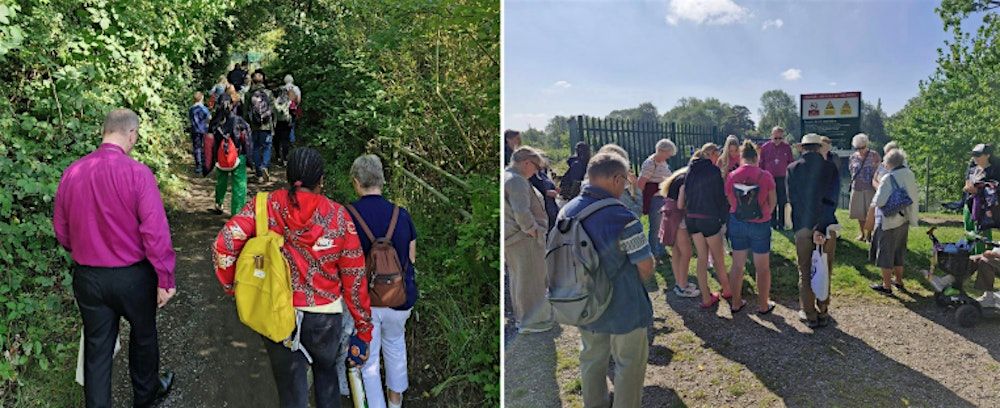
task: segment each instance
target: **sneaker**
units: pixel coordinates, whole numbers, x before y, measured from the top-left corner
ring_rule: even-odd
[[[798,317],[801,322],[805,322],[809,321],[806,314],[803,310],[799,310],[798,313]]]
[[[997,308],[1000,304],[998,304],[997,296],[991,292],[984,292],[982,296],[976,298],[976,300],[980,305],[981,307],[990,308]]]
[[[805,325],[811,329],[816,329],[824,326],[821,324],[819,319],[815,319],[817,320],[807,320]]]
[[[693,284],[689,282],[686,288],[682,288],[676,284],[673,289],[674,294],[680,297],[687,298],[692,298],[700,296],[700,290]]]
[[[213,212],[218,215],[224,214],[223,213],[223,208],[221,204],[216,203],[213,209]]]

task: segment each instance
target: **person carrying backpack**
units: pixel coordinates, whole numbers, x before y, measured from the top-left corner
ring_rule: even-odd
[[[212,156],[214,168],[216,172],[215,207],[214,211],[218,214],[223,214],[223,204],[230,181],[232,185],[231,208],[231,214],[237,214],[246,202],[247,190],[247,153],[251,151],[249,135],[250,127],[244,120],[233,112],[232,106],[232,99],[227,95],[223,95],[218,104],[216,118],[210,128],[213,138],[213,152]]]
[[[270,165],[273,137],[272,131],[274,127],[273,93],[264,86],[265,77],[263,71],[259,70],[253,74],[253,82],[244,98],[247,120],[252,128],[253,160],[258,183],[269,181],[268,169]]]
[[[585,232],[598,256],[596,266],[591,273],[602,275],[611,285],[610,298],[606,307],[593,322],[579,326],[582,349],[580,355],[581,386],[584,406],[610,406],[607,380],[609,355],[615,361],[614,389],[614,407],[641,407],[643,383],[649,351],[647,328],[652,324],[652,305],[642,282],[651,279],[655,264],[647,236],[638,217],[619,203],[605,204],[607,199],[616,200],[624,191],[628,175],[628,166],[623,157],[613,153],[598,153],[590,159],[587,171],[589,181],[580,194],[565,205],[561,211],[551,239],[557,239],[560,231],[572,229],[574,222],[567,222],[579,215],[586,215],[575,220]],[[559,263],[548,262],[550,269],[557,268]],[[549,270],[550,277],[557,271]],[[590,206],[603,206],[595,210]]]
[[[211,117],[210,110],[203,104],[204,96],[202,92],[195,92],[194,97],[194,104],[188,109],[188,116],[190,125],[192,145],[192,151],[195,161],[195,174],[201,176],[204,168],[203,157],[203,140],[204,136],[208,131],[208,124]]]
[[[296,318],[288,342],[275,341],[272,336],[262,337],[274,376],[281,407],[307,407],[310,399],[306,370],[311,368],[316,407],[339,407],[341,398],[337,370],[337,361],[340,350],[343,313],[350,313],[354,321],[355,334],[349,338],[351,364],[361,366],[367,358],[373,327],[365,265],[361,244],[353,223],[344,207],[322,195],[325,164],[320,154],[313,149],[301,148],[290,152],[287,172],[288,188],[274,191],[249,203],[243,210],[229,220],[218,234],[214,244],[215,273],[227,294],[236,294],[237,310],[246,299],[241,299],[242,294],[277,297],[290,295]],[[247,266],[241,253],[252,246],[253,239],[259,237],[258,228],[267,230],[266,235],[282,237],[280,251],[287,263],[287,268],[273,268],[273,259],[264,259],[262,268],[255,267],[255,258],[249,258],[249,272],[239,269]],[[288,270],[291,282],[285,281],[284,289],[266,294],[240,279],[266,278],[275,271]],[[266,203],[266,220],[258,216],[258,199]],[[249,322],[267,324],[257,316],[243,321],[252,327]],[[261,401],[261,406],[274,406],[272,401]],[[260,302],[271,300],[265,296]]]
[[[725,193],[730,206],[730,217],[727,226],[727,234],[733,249],[731,270],[729,275],[730,286],[734,290],[730,308],[734,313],[740,311],[746,303],[741,294],[743,278],[748,252],[752,251],[758,292],[758,314],[767,314],[774,310],[775,305],[769,298],[771,278],[769,257],[771,241],[770,219],[777,201],[776,185],[773,176],[759,167],[758,163],[759,155],[758,149],[752,141],[746,139],[740,149],[741,166],[728,174],[725,185]]]
[[[372,308],[373,335],[370,345],[370,357],[362,368],[363,381],[369,408],[398,408],[402,406],[403,393],[408,388],[407,359],[405,336],[405,326],[418,296],[414,267],[417,232],[410,215],[407,210],[387,200],[382,194],[385,181],[382,163],[377,155],[362,155],[354,160],[350,172],[354,188],[360,198],[347,207],[359,234],[370,278],[375,280],[369,291]],[[380,366],[384,366],[386,387],[383,386]],[[388,398],[381,392],[388,387]]]
[[[274,151],[275,161],[279,166],[283,166],[290,146],[290,137],[293,119],[291,107],[294,95],[293,91],[287,90],[279,89],[273,105],[273,112],[275,120],[274,129]]]

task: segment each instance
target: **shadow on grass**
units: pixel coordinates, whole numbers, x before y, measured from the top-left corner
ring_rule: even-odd
[[[686,408],[687,406],[679,397],[675,390],[659,386],[645,386],[643,389],[643,406],[648,407],[657,407]]]
[[[724,357],[747,368],[772,392],[780,397],[787,406],[810,406],[822,401],[822,406],[899,406],[911,401],[923,401],[932,406],[968,407],[973,405],[936,381],[886,356],[863,341],[838,329],[835,322],[830,326],[814,332],[797,322],[790,324],[782,317],[771,315],[759,320],[745,312],[730,320],[717,318],[701,310],[691,302],[669,297],[667,302],[682,318],[686,327],[704,341],[704,346]],[[765,322],[774,323],[774,328],[769,327]],[[731,379],[738,382],[738,376]]]

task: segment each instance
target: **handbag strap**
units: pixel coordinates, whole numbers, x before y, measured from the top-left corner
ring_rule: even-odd
[[[871,153],[871,149],[869,148],[863,158],[856,172],[852,176],[852,183],[858,177],[861,171],[861,170],[865,165],[869,156]]]

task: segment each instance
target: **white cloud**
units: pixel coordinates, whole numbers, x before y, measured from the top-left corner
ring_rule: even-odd
[[[779,19],[776,19],[772,20],[765,20],[762,26],[762,30],[767,30],[771,28],[779,29],[783,27],[783,20]]]
[[[785,79],[789,81],[793,81],[801,79],[801,70],[796,68],[791,68],[781,73],[781,76]]]
[[[837,86],[837,82],[829,82],[828,85],[831,86]]]
[[[564,89],[569,88],[572,86],[570,82],[563,80],[561,80],[554,83],[553,86],[557,88],[562,88]]]
[[[676,25],[684,19],[698,24],[723,25],[741,21],[750,16],[750,11],[746,8],[739,5],[734,0],[671,0],[666,20],[671,25]]]

